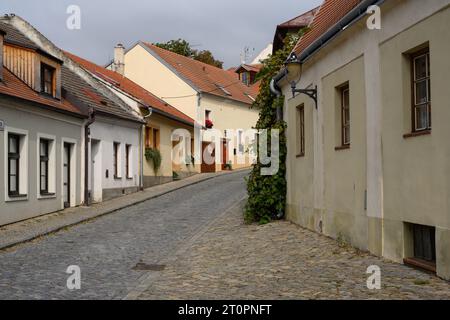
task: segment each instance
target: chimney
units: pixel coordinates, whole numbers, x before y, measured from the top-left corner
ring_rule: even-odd
[[[0,28],[0,81],[3,81],[3,52],[4,36],[7,34],[2,30]]]
[[[121,44],[120,43],[115,46],[114,51],[114,55],[113,70],[122,75],[124,75],[125,69],[125,47]]]

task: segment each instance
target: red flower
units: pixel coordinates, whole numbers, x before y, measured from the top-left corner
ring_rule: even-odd
[[[205,121],[205,127],[208,129],[212,129],[213,127],[213,123],[212,121],[208,119],[208,120]]]

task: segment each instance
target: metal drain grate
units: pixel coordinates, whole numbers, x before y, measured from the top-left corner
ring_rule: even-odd
[[[132,268],[132,270],[139,271],[162,271],[164,270],[166,266],[165,265],[149,264],[148,264],[141,262],[136,265],[136,266]]]

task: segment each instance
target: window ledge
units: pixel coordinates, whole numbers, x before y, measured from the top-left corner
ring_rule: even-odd
[[[406,265],[424,270],[434,273],[436,273],[436,265],[435,263],[416,258],[405,258],[404,261],[405,265]]]
[[[406,134],[402,137],[405,139],[407,139],[415,137],[427,135],[431,135],[432,130],[423,130],[421,131],[414,132],[407,134]]]
[[[350,145],[344,145],[342,146],[336,147],[335,150],[336,151],[349,150],[351,148]]]
[[[122,177],[114,176],[114,180],[122,180]]]
[[[42,193],[38,195],[38,199],[49,199],[56,198],[56,194],[54,193]]]
[[[9,202],[24,201],[28,201],[28,195],[8,195],[6,200],[5,201],[5,202]]]
[[[300,154],[296,155],[296,158],[304,158],[305,157],[305,153]]]

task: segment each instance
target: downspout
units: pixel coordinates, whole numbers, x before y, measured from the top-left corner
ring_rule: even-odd
[[[89,117],[87,122],[85,125],[85,134],[84,138],[85,142],[85,172],[84,201],[84,205],[86,206],[90,206],[89,185],[89,156],[90,134],[90,127],[95,121],[95,111],[92,107],[89,112]]]
[[[143,118],[146,122],[146,123],[141,126],[140,145],[140,188],[142,192],[144,189],[144,162],[145,152],[144,153],[145,142],[144,144],[145,138],[144,140],[146,130],[145,130],[147,125],[147,120],[151,117],[153,113],[153,109],[151,107],[147,107],[147,109],[149,113],[147,115],[143,116]]]
[[[277,98],[281,97],[282,95],[281,89],[279,88],[278,84],[281,80],[287,76],[288,72],[289,71],[285,68],[284,68],[271,80],[270,85],[270,90],[273,94],[277,96]],[[276,111],[276,118],[277,122],[283,120],[283,115],[282,108],[278,107]]]

